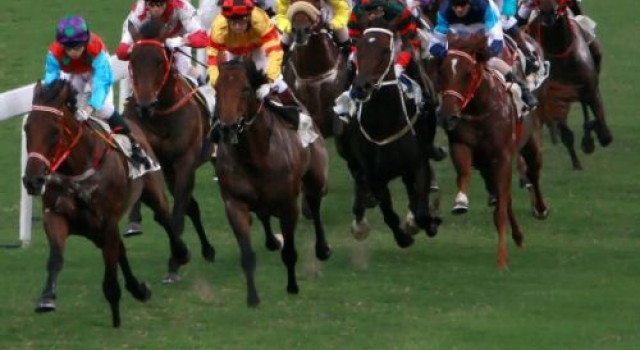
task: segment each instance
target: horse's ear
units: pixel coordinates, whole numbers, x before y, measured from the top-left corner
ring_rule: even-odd
[[[140,34],[138,29],[136,27],[131,21],[126,21],[128,22],[127,27],[128,25],[128,30],[132,38],[133,42],[137,42],[140,38]]]
[[[35,103],[36,97],[40,96],[42,92],[42,85],[41,80],[37,80],[34,87],[33,94],[33,98],[32,103]]]

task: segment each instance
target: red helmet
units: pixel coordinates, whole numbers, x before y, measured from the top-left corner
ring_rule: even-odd
[[[254,4],[252,0],[223,0],[222,5],[222,15],[227,18],[249,16],[252,10],[253,10]]]

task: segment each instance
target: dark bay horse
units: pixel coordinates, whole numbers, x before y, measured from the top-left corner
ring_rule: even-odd
[[[584,153],[593,153],[595,145],[591,132],[595,130],[599,143],[603,146],[609,145],[612,141],[612,136],[606,121],[606,117],[599,86],[599,76],[601,61],[601,51],[596,38],[591,44],[587,43],[580,27],[568,14],[566,1],[558,0],[539,0],[540,15],[530,24],[529,31],[542,46],[546,59],[550,61],[551,70],[550,76],[542,95],[539,113],[544,117],[543,121],[557,126],[563,143],[569,152],[574,170],[583,168],[574,150],[574,136],[567,123],[567,119],[571,103],[577,101],[581,103],[584,119],[584,133],[581,144]],[[588,107],[595,116],[595,120],[590,121]]]
[[[188,262],[189,254],[183,241],[171,231],[169,207],[164,190],[164,180],[161,173],[156,171],[135,180],[128,179],[128,162],[121,153],[116,151],[86,123],[80,123],[73,117],[76,107],[74,90],[67,81],[57,80],[45,89],[37,82],[34,93],[33,106],[24,127],[27,139],[28,159],[23,180],[24,186],[30,195],[42,195],[44,226],[50,249],[46,284],[36,307],[37,312],[55,311],[57,277],[62,268],[66,240],[70,234],[83,236],[93,242],[102,252],[105,267],[102,288],[111,308],[113,327],[120,326],[119,300],[121,293],[117,275],[118,264],[125,278],[126,288],[137,300],[145,301],[150,298],[151,292],[145,283],[140,283],[131,271],[123,243],[120,239],[118,222],[133,201],[140,197],[154,211],[156,220],[166,231],[169,237],[173,264],[180,265]],[[132,125],[136,138],[149,155],[154,154],[138,128]]]
[[[182,79],[173,65],[173,53],[167,50],[163,45],[164,25],[161,21],[152,20],[142,26],[139,33],[131,24],[129,29],[135,42],[130,55],[130,72],[133,83],[134,97],[132,103],[126,104],[124,116],[128,119],[137,121],[157,156],[174,199],[172,214],[172,229],[180,235],[184,230],[184,217],[186,213],[193,223],[201,243],[203,257],[210,262],[215,259],[215,251],[207,238],[201,220],[199,205],[193,195],[196,169],[210,159],[208,138],[209,126],[208,111],[193,97],[196,90]],[[174,282],[177,278],[177,266],[170,266],[170,274],[165,278],[165,282]]]
[[[507,219],[511,225],[513,238],[517,246],[523,247],[524,237],[512,209],[511,194],[512,165],[514,157],[520,152],[526,163],[526,174],[532,185],[531,196],[533,215],[542,219],[549,213],[543,199],[539,184],[542,159],[540,131],[540,122],[532,115],[521,123],[517,122],[516,108],[509,92],[501,81],[494,74],[486,69],[486,63],[481,59],[486,49],[486,39],[482,37],[468,41],[450,42],[448,54],[441,64],[438,76],[438,85],[442,92],[441,118],[449,139],[451,158],[456,169],[458,192],[453,213],[465,213],[468,208],[467,190],[472,167],[479,169],[489,194],[495,197],[494,222],[498,232],[497,264],[499,268],[507,268],[508,259],[506,237]]]
[[[284,76],[287,83],[308,110],[311,116],[325,138],[333,136],[335,125],[338,120],[333,110],[334,100],[346,89],[347,69],[347,64],[345,56],[341,54],[339,49],[325,27],[320,11],[322,0],[293,0],[289,11],[292,15],[291,21],[294,40],[288,60],[284,64]]]
[[[254,280],[256,258],[251,243],[251,221],[250,212],[254,212],[263,224],[267,237],[266,246],[271,250],[277,249],[278,245],[271,230],[270,216],[278,217],[284,240],[281,257],[287,268],[288,275],[287,292],[297,295],[298,287],[295,272],[297,257],[294,239],[295,230],[299,214],[298,198],[301,191],[314,223],[316,236],[316,256],[321,260],[329,259],[331,251],[326,240],[319,213],[321,201],[327,190],[328,166],[328,155],[324,139],[320,136],[307,147],[303,147],[297,132],[278,116],[279,110],[267,100],[260,101],[256,98],[255,89],[267,82],[266,75],[257,71],[252,61],[231,61],[222,65],[215,89],[217,98],[216,113],[219,119],[221,138],[217,155],[216,170],[227,216],[240,247],[241,255],[241,264],[245,274],[247,286],[247,304],[254,307],[260,302]]]
[[[348,146],[355,162],[348,164],[355,181],[355,200],[353,206],[354,219],[353,230],[356,238],[366,235],[369,229],[364,217],[363,186],[355,175],[361,172],[368,183],[375,198],[379,203],[385,222],[392,231],[397,244],[401,247],[409,247],[414,241],[411,233],[417,232],[419,228],[425,229],[428,235],[432,236],[437,233],[437,228],[441,221],[432,211],[429,205],[430,188],[432,173],[427,154],[435,133],[423,112],[429,108],[421,108],[411,99],[407,98],[393,68],[395,58],[394,31],[383,28],[387,26],[380,22],[380,27],[372,27],[364,31],[357,44],[357,55],[358,71],[352,88],[357,102],[357,115],[347,133]],[[405,227],[401,227],[399,218],[393,209],[391,195],[388,188],[388,182],[399,177],[403,180],[409,199],[409,213],[405,222]]]

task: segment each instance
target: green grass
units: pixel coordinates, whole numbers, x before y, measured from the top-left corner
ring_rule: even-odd
[[[509,349],[607,350],[640,348],[640,296],[638,219],[640,215],[637,96],[635,88],[640,82],[636,59],[640,54],[640,24],[633,0],[584,1],[585,10],[599,23],[598,30],[605,54],[602,89],[615,142],[607,149],[598,148],[592,156],[581,155],[585,171],[572,171],[564,148],[546,143],[543,188],[552,213],[546,222],[530,217],[527,193],[517,190],[514,194],[515,209],[526,236],[527,249],[519,250],[510,242],[510,270],[502,272],[495,269],[496,235],[479,175],[472,177],[471,212],[462,218],[448,215],[435,240],[419,235],[415,245],[405,251],[397,248],[378,211],[368,211],[374,231],[366,242],[357,242],[349,235],[351,188],[343,162],[334,155],[331,162],[330,192],[323,206],[324,223],[335,254],[327,263],[318,263],[313,257],[312,225],[302,220],[298,230],[300,296],[288,296],[285,290],[286,272],[278,254],[264,250],[262,229],[255,225],[254,246],[258,256],[257,285],[263,303],[255,310],[245,307],[245,288],[237,246],[226,221],[217,186],[211,182],[210,166],[199,170],[197,195],[203,211],[206,229],[217,249],[217,261],[211,265],[201,260],[194,232],[188,224],[185,237],[194,254],[192,262],[183,269],[183,281],[170,287],[159,284],[168,254],[166,238],[156,226],[147,221],[147,234],[126,241],[135,274],[152,284],[153,298],[143,305],[124,292],[122,300],[122,329],[111,329],[108,306],[101,293],[102,265],[100,253],[87,240],[75,238],[69,240],[64,269],[59,279],[58,310],[53,314],[37,315],[32,310],[44,282],[48,249],[39,218],[35,218],[33,244],[26,249],[0,250],[0,349],[286,349]],[[0,91],[30,83],[41,76],[44,55],[58,17],[69,12],[83,12],[92,26],[114,49],[130,1],[101,2],[36,0],[6,4],[0,16],[0,31],[5,34],[0,45]],[[17,241],[19,204],[19,140],[20,118],[1,123],[0,139],[0,244]],[[453,170],[448,160],[436,166],[443,190],[443,210],[447,211],[455,193]],[[574,112],[573,127],[578,132],[581,118]],[[400,195],[395,208],[405,209],[404,195]],[[402,194],[400,184],[394,184],[394,193]]]

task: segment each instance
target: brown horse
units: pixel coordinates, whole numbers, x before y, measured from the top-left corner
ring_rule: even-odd
[[[457,214],[466,212],[468,208],[467,190],[472,166],[480,170],[489,194],[495,197],[494,222],[498,231],[497,263],[499,268],[506,268],[508,259],[506,242],[507,218],[511,224],[513,240],[522,248],[524,237],[512,209],[511,194],[512,162],[519,149],[527,165],[527,176],[532,185],[531,197],[533,214],[539,218],[547,217],[548,211],[541,194],[539,182],[542,158],[539,121],[535,117],[525,118],[522,124],[516,122],[517,116],[511,95],[504,85],[493,73],[488,71],[485,64],[476,53],[483,53],[486,49],[486,39],[481,38],[470,41],[449,42],[450,51],[439,68],[439,86],[442,90],[442,102],[440,115],[448,135],[452,160],[457,172],[458,194],[453,212]]]
[[[167,50],[163,45],[164,25],[161,21],[152,20],[142,26],[139,33],[131,24],[129,29],[135,42],[130,55],[130,71],[133,84],[134,97],[132,102],[126,105],[124,113],[125,118],[136,121],[141,127],[158,158],[174,200],[172,215],[172,229],[179,235],[184,231],[184,217],[186,212],[193,223],[201,243],[203,257],[210,262],[215,259],[215,251],[207,239],[201,220],[199,206],[193,195],[196,169],[210,159],[210,144],[207,137],[209,129],[209,117],[205,107],[194,99],[195,89],[184,80],[173,66],[173,53]],[[165,282],[174,282],[177,278],[177,266],[170,266],[170,274],[165,278]]]
[[[291,21],[295,43],[292,47],[288,60],[285,64],[283,73],[288,85],[292,88],[296,95],[308,110],[314,121],[319,127],[324,138],[334,136],[334,125],[338,120],[333,110],[334,100],[346,89],[347,71],[347,64],[345,56],[341,54],[339,49],[325,27],[320,11],[322,0],[294,0],[289,11],[293,14]]]
[[[245,274],[247,286],[247,302],[249,306],[257,305],[259,300],[254,281],[256,261],[250,238],[251,222],[250,212],[254,212],[263,224],[267,237],[266,247],[273,251],[279,246],[271,230],[270,216],[278,217],[284,240],[282,259],[287,267],[288,275],[287,292],[294,294],[299,293],[295,272],[296,254],[294,236],[299,213],[298,197],[301,191],[314,223],[316,236],[316,256],[321,260],[329,259],[331,251],[326,241],[319,213],[321,201],[327,190],[328,164],[328,155],[324,139],[319,137],[307,147],[303,147],[297,132],[289,127],[277,114],[282,112],[267,99],[259,102],[254,91],[268,80],[265,75],[257,71],[253,63],[248,59],[247,62],[233,61],[223,64],[215,87],[217,98],[216,113],[219,119],[221,136],[217,156],[216,171],[227,215],[241,250],[241,264]]]
[[[119,300],[121,293],[116,270],[120,264],[126,283],[126,287],[137,300],[144,301],[150,299],[151,293],[147,285],[138,281],[131,271],[123,243],[120,239],[118,223],[132,201],[142,195],[142,200],[154,211],[156,221],[162,225],[169,236],[172,255],[171,264],[178,265],[186,263],[190,256],[183,241],[171,231],[169,207],[164,191],[164,181],[160,172],[153,172],[135,180],[128,179],[128,164],[126,158],[109,144],[85,123],[78,123],[73,114],[76,108],[74,91],[68,82],[57,80],[45,89],[37,82],[34,93],[33,106],[24,127],[27,139],[28,159],[23,180],[24,186],[30,195],[42,195],[44,226],[50,249],[46,284],[36,307],[36,312],[55,311],[57,277],[62,268],[64,252],[68,236],[72,234],[83,236],[92,241],[102,252],[105,267],[103,283],[103,292],[111,307],[113,327],[120,326]],[[152,151],[138,128],[132,125],[135,134],[142,147],[152,156]]]
[[[574,136],[567,123],[567,119],[571,103],[579,101],[582,107],[584,119],[584,133],[581,145],[584,153],[593,153],[595,145],[591,132],[595,131],[601,146],[608,146],[612,141],[612,136],[605,119],[605,112],[599,88],[599,76],[601,61],[601,50],[596,39],[591,44],[587,43],[580,27],[568,14],[566,2],[561,0],[539,0],[540,15],[531,23],[529,30],[543,48],[545,56],[550,62],[551,71],[549,80],[542,94],[540,112],[546,122],[556,125],[560,132],[561,140],[569,151],[574,169],[583,168],[574,150]],[[596,117],[594,121],[589,120],[588,107]]]
[[[347,159],[349,168],[355,181],[355,200],[353,205],[354,223],[352,228],[356,238],[365,236],[369,229],[364,217],[365,211],[363,200],[363,179],[367,182],[375,198],[379,203],[386,224],[392,231],[397,244],[401,247],[407,247],[415,242],[411,234],[423,228],[429,236],[435,236],[441,220],[429,206],[430,186],[433,176],[427,155],[435,132],[435,126],[429,123],[428,111],[434,109],[428,106],[422,108],[404,92],[403,83],[396,77],[393,65],[395,58],[395,34],[384,21],[378,21],[371,24],[357,43],[357,54],[358,72],[355,78],[352,91],[357,103],[357,114],[346,133],[348,149],[352,157]],[[388,188],[388,183],[395,178],[401,178],[405,186],[409,200],[409,213],[405,222],[405,227],[401,227],[399,218],[393,208],[391,194]],[[421,96],[416,90],[415,95]]]

